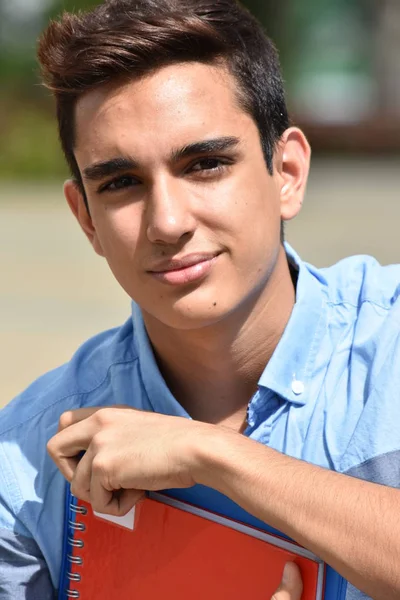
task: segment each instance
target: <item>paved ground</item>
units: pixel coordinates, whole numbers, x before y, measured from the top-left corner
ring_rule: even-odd
[[[98,331],[123,322],[129,312],[129,301],[114,281],[103,261],[94,254],[70,215],[62,199],[61,186],[3,186],[0,193],[0,369],[0,406],[10,399],[41,373],[66,361],[82,341]],[[304,258],[318,265],[330,264],[349,254],[366,253],[376,255],[383,263],[400,262],[400,158],[389,161],[315,161],[305,205],[301,215],[287,227],[287,238]]]

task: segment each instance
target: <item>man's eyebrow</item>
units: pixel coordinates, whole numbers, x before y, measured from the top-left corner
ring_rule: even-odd
[[[201,154],[207,154],[224,151],[235,148],[240,142],[239,138],[232,136],[227,136],[191,143],[173,152],[171,156],[172,163],[188,157]],[[85,180],[98,181],[106,177],[130,170],[139,168],[138,162],[129,157],[117,157],[109,160],[98,162],[88,166],[83,169],[82,173]]]
[[[83,169],[83,179],[95,181],[103,179],[105,177],[117,174],[129,170],[138,168],[138,163],[130,157],[118,157],[106,161],[94,163]]]
[[[202,154],[207,154],[224,151],[235,148],[240,143],[240,139],[238,137],[230,136],[226,136],[213,139],[196,142],[187,145],[173,152],[171,158],[173,162],[177,162],[182,159],[195,155]]]

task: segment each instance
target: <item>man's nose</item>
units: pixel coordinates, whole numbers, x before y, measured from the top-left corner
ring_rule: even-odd
[[[169,244],[176,244],[185,236],[193,235],[196,225],[196,220],[191,209],[191,204],[190,195],[185,187],[183,182],[178,179],[171,176],[166,176],[153,184],[149,193],[146,210],[147,228],[147,237],[152,243]]]

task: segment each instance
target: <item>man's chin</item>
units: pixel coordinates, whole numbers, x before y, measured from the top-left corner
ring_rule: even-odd
[[[146,322],[150,319],[154,327],[159,323],[161,327],[165,327],[178,330],[187,331],[215,326],[225,318],[228,311],[222,310],[218,305],[218,301],[204,307],[196,307],[192,305],[183,306],[179,302],[179,306],[175,305],[170,310],[160,312],[156,311],[149,313],[143,310]]]

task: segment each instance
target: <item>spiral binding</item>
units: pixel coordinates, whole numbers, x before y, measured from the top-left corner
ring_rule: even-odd
[[[74,532],[83,532],[86,528],[84,523],[75,521],[74,519],[69,519],[68,522],[69,534],[67,538],[67,541],[70,548],[75,548],[80,549],[84,547],[84,541],[81,539],[74,536]],[[69,567],[66,574],[67,580],[70,582],[79,583],[81,580],[81,575],[70,570],[71,566],[81,566],[83,563],[83,557],[71,554],[67,554],[67,560]],[[71,502],[69,508],[72,513],[78,514],[84,517],[87,513],[87,507],[77,505]],[[65,589],[66,598],[79,599],[80,597],[80,592],[76,589]]]

